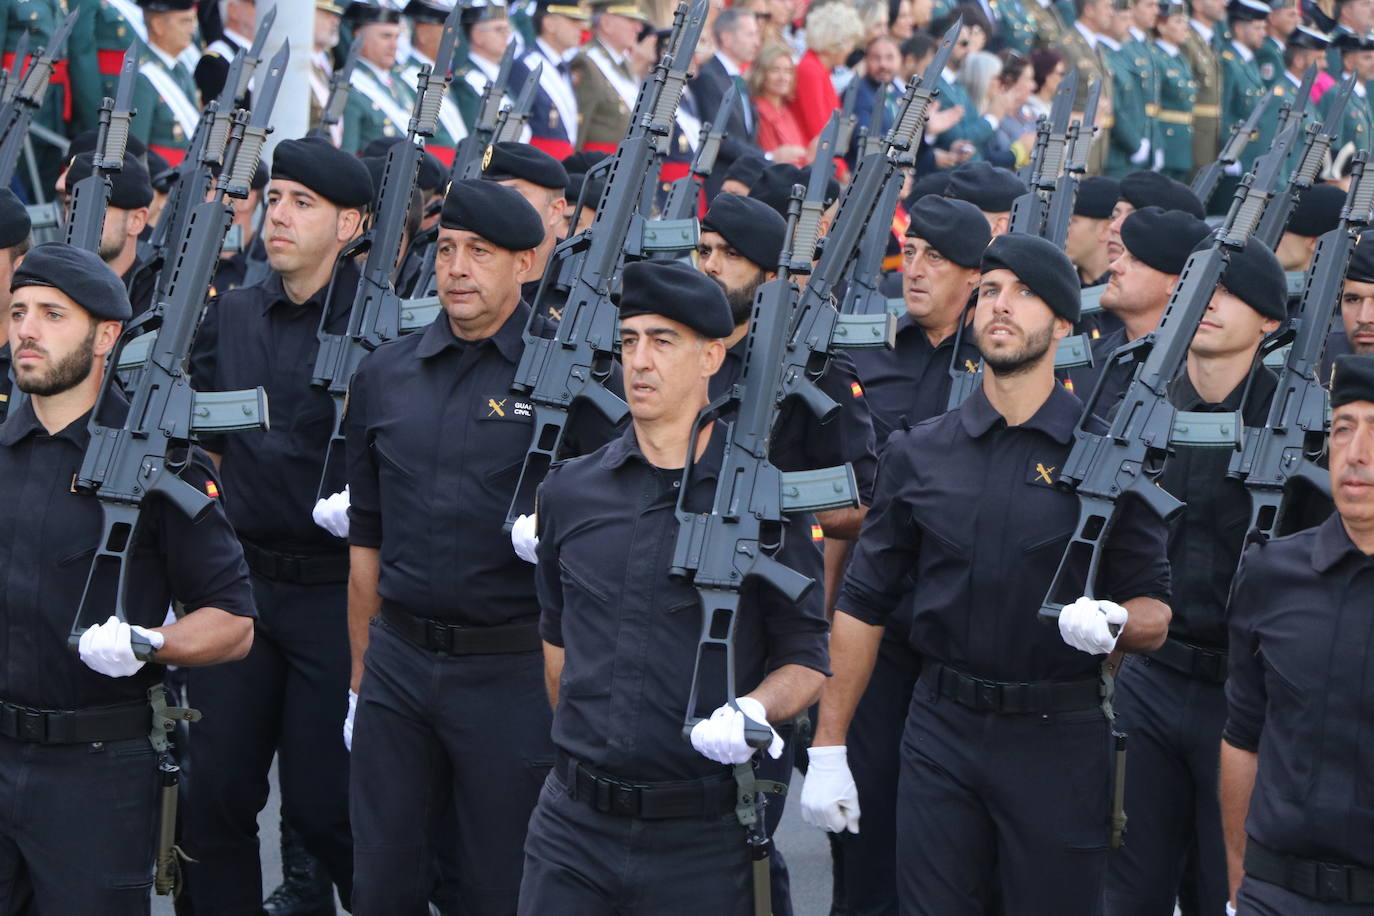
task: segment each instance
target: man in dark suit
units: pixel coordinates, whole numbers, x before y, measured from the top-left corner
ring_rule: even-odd
[[[732,106],[727,124],[727,136],[721,145],[716,171],[720,177],[707,184],[708,196],[713,196],[726,170],[733,161],[743,155],[759,153],[756,145],[757,119],[743,73],[759,53],[760,43],[757,20],[747,9],[733,7],[720,11],[712,28],[717,50],[714,56],[703,64],[690,85],[698,116],[703,120],[714,119],[722,99],[732,84],[737,86],[739,104]]]

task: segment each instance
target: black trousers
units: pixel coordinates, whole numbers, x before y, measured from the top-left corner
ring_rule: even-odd
[[[896,863],[897,792],[901,757],[901,740],[920,666],[919,659],[903,637],[885,634],[867,689],[857,707],[847,736],[848,760],[857,788],[861,814],[859,834],[846,833],[834,834],[839,855],[838,868],[844,876],[843,902],[849,916],[891,916],[897,912]]]
[[[378,619],[371,628],[354,728],[351,794],[355,864],[353,911],[358,916],[401,916],[428,913],[428,900],[436,882],[436,857],[442,857],[460,912],[474,916],[514,914],[519,891],[526,826],[554,757],[550,733],[552,715],[543,681],[543,660],[541,652],[454,657],[419,649]]]
[[[187,893],[196,916],[260,913],[263,894],[257,816],[268,800],[271,760],[277,755],[282,808],[310,851],[327,869],[346,908],[349,904],[352,881],[352,855],[348,811],[349,754],[343,744],[342,725],[346,714],[350,664],[346,622],[346,584],[303,585],[271,581],[255,574],[251,581],[259,612],[253,648],[244,660],[189,671],[188,699],[204,716],[194,727],[191,743],[192,777],[185,810],[183,847],[197,862],[187,865]]]
[[[1245,875],[1237,895],[1237,916],[1374,916],[1374,906],[1317,902],[1275,885]]]
[[[147,738],[74,745],[35,745],[0,737],[0,913],[71,914],[100,914],[104,916],[132,916],[149,913],[159,809],[156,756]]]
[[[1004,912],[1018,916],[1094,916],[1101,913],[1109,837],[1110,775],[1110,729],[1101,708],[1046,715],[1005,715],[975,711],[935,695],[927,685],[916,685],[902,745],[902,768],[899,781],[897,837],[897,880],[902,916],[983,916],[1000,896]]]
[[[706,916],[752,916],[751,866],[745,844],[745,833],[733,812],[715,816],[652,821],[601,814],[582,801],[571,798],[557,771],[548,776],[529,824],[519,905],[520,916]]]
[[[1185,912],[1220,913],[1229,895],[1225,849],[1218,798],[1219,746],[1227,714],[1224,686],[1188,677],[1145,656],[1128,656],[1116,682],[1117,729],[1129,735],[1126,793],[1127,831],[1125,845],[1110,857],[1107,888],[1108,914],[1121,916],[1172,916],[1176,897],[1185,894]],[[1190,888],[1180,888],[1182,873],[1190,863],[1193,877]]]

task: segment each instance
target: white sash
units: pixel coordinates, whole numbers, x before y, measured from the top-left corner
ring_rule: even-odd
[[[441,101],[438,118],[439,122],[452,139],[455,145],[467,136],[468,132],[457,109],[447,91]],[[421,66],[413,65],[402,71],[402,78],[412,90],[418,92],[418,78]]]
[[[216,53],[220,56],[228,63],[232,63],[240,49],[221,38],[211,43],[207,48],[205,53]]]
[[[133,0],[103,0],[120,15],[143,43],[147,44],[146,26],[142,10]],[[176,57],[193,72],[202,54],[193,42]]]
[[[633,112],[636,103],[639,87],[630,81],[611,61],[603,49],[598,45],[588,46],[586,53],[588,58],[595,64],[615,90],[625,104],[628,111]]]
[[[697,149],[701,130],[701,120],[685,111],[680,101],[675,113],[676,122],[691,150],[695,153]]]
[[[174,118],[181,127],[187,140],[193,135],[199,120],[199,111],[187,97],[183,89],[172,77],[159,60],[144,59],[140,65],[140,72],[153,86],[162,101],[166,103],[172,113]]]
[[[362,93],[378,107],[386,118],[391,121],[399,134],[404,135],[409,123],[409,115],[378,81],[359,67],[355,67],[350,77],[350,85]]]
[[[544,66],[540,74],[540,86],[549,97],[561,120],[564,132],[571,141],[576,141],[578,112],[576,98],[569,83],[557,69],[557,63],[548,59],[542,52],[536,49],[527,55],[524,62],[531,71],[540,64]]]

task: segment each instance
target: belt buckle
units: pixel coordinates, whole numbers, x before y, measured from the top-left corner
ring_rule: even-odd
[[[431,619],[426,619],[427,640],[430,644],[431,649],[446,653],[451,653],[452,645],[452,631],[448,626],[437,620]]]
[[[1351,875],[1349,869],[1343,866],[1322,862],[1316,862],[1316,897],[1323,902],[1347,902],[1350,897]]]
[[[19,707],[16,710],[16,729],[19,739],[28,742],[43,743],[47,738],[46,717],[44,713],[35,709]]]

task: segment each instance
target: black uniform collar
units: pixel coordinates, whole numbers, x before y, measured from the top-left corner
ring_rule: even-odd
[[[1056,382],[1050,395],[1033,416],[1019,427],[1032,429],[1042,432],[1061,443],[1067,444],[1071,441],[1082,407],[1081,402],[1061,385]],[[979,385],[958,409],[964,430],[973,438],[979,438],[999,424],[1006,426],[1004,419],[989,402],[983,389]]]
[[[952,346],[958,335],[958,329],[944,337],[938,344],[930,344],[930,339],[925,330],[910,313],[904,312],[897,320],[895,327],[895,335],[899,337],[909,334],[919,335],[930,349],[937,350],[947,345]],[[973,329],[970,321],[964,328],[964,342],[966,346],[972,345],[973,339]]]
[[[1361,560],[1370,559],[1351,541],[1338,512],[1333,512],[1329,518],[1317,528],[1315,542],[1312,550],[1311,565],[1316,572],[1324,574],[1330,571],[1334,566],[1348,555],[1352,555]]]
[[[433,322],[425,330],[415,353],[422,359],[431,358],[451,348],[460,349],[466,346],[490,342],[509,362],[518,363],[522,354],[524,345],[523,332],[529,318],[530,308],[522,299],[498,331],[490,337],[480,341],[462,341],[454,335],[447,314],[442,309]]]
[[[303,303],[298,304],[292,301],[285,292],[281,276],[273,270],[262,284],[265,294],[262,312],[266,316],[275,306],[283,306],[289,308],[324,308],[325,298],[331,286],[336,290],[334,309],[350,307],[356,290],[359,274],[357,266],[351,258],[338,265],[330,281],[315,292]]]
[[[1219,403],[1209,402],[1198,393],[1185,368],[1171,385],[1171,399],[1179,410],[1201,412],[1234,412],[1240,409],[1247,385],[1251,384],[1251,393],[1248,401],[1249,405],[1266,404],[1269,396],[1277,386],[1277,377],[1266,367],[1260,366],[1251,376],[1241,382]]]
[[[26,398],[18,410],[10,414],[0,430],[0,446],[12,447],[31,435],[55,439],[65,439],[83,450],[89,442],[89,422],[92,414],[89,410],[66,427],[49,437],[45,428],[37,418],[34,411],[32,398]]]
[[[627,425],[621,436],[607,444],[599,465],[604,469],[611,470],[617,469],[632,459],[648,467],[654,467],[643,454],[639,446],[633,422]],[[693,465],[693,481],[715,480],[718,476],[724,452],[724,424],[715,423],[705,451]]]

